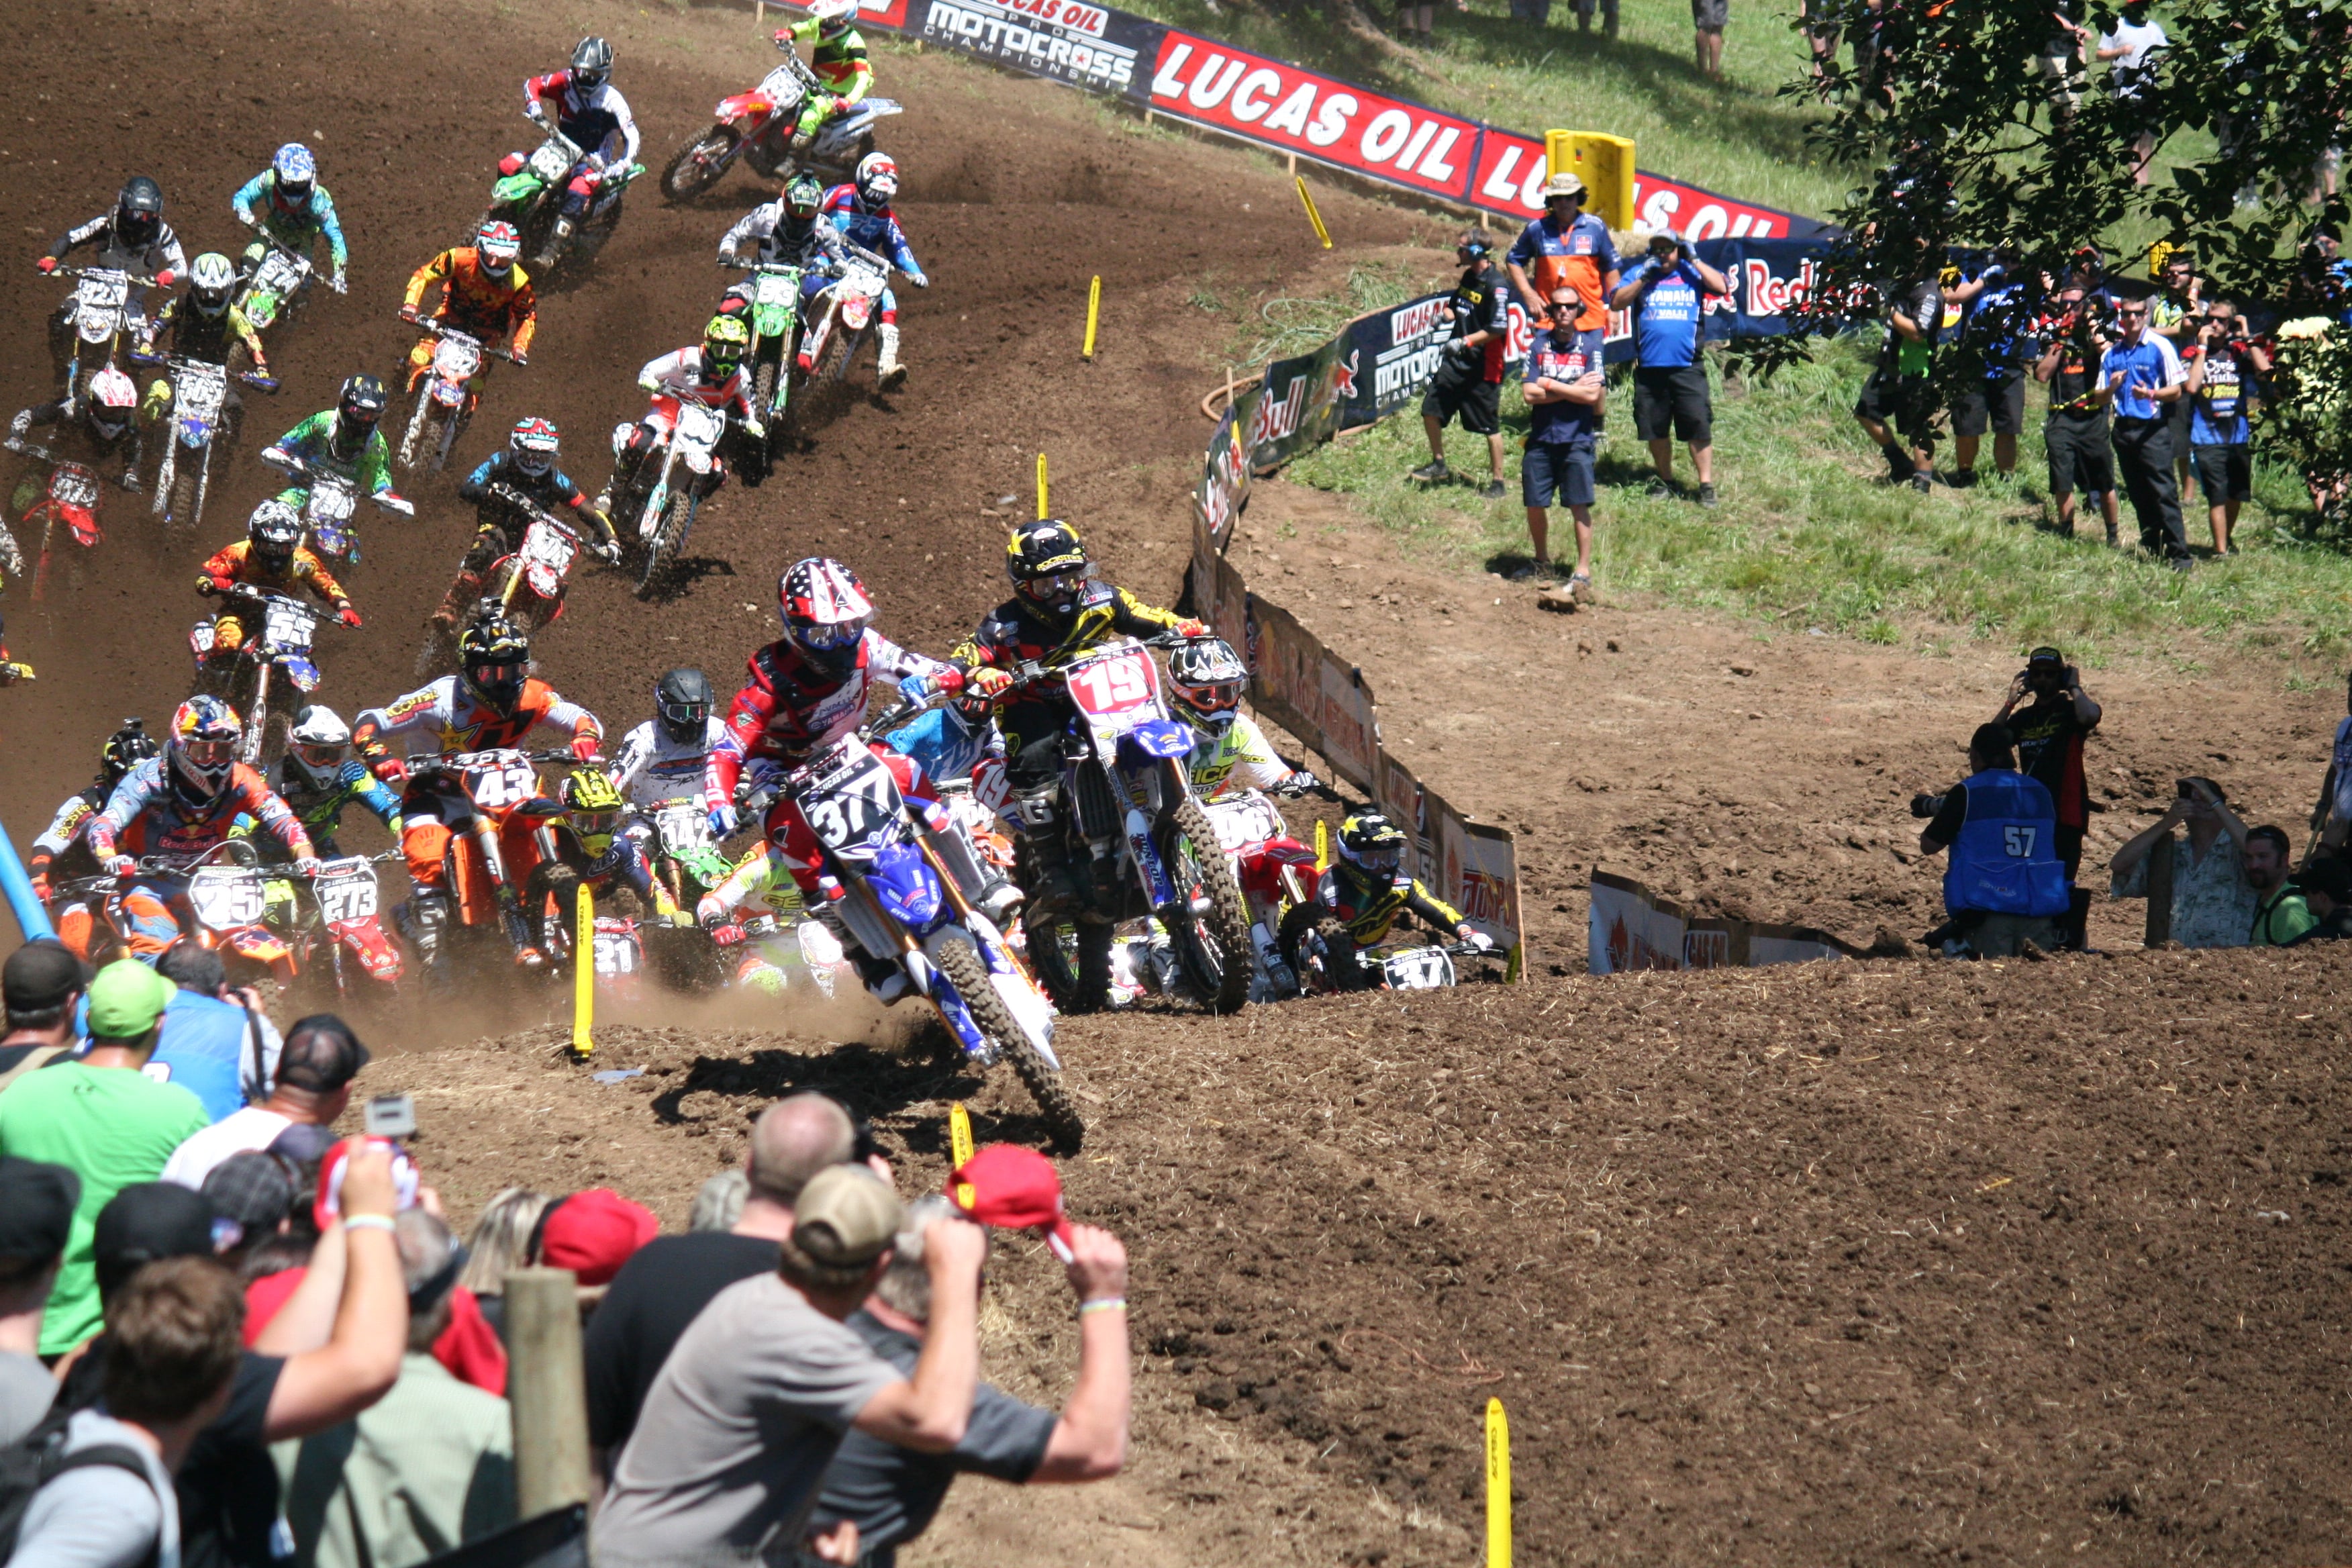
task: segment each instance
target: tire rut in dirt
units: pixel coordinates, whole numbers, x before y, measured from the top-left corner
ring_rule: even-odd
[[[1029,1091],[1055,1142],[1076,1149],[1082,1142],[1086,1127],[1069,1089],[1038,1055],[991,981],[977,951],[960,939],[942,942],[934,962],[960,994],[981,1028],[998,1045],[1003,1058]]]
[[[1193,848],[1197,869],[1212,906],[1204,920],[1181,932],[1171,932],[1197,987],[1204,979],[1196,963],[1200,923],[1208,926],[1207,936],[1218,948],[1219,982],[1213,993],[1203,997],[1203,1004],[1212,1013],[1233,1013],[1246,1005],[1252,975],[1252,948],[1245,904],[1230,862],[1217,850],[1218,839],[1199,801],[1189,798],[1179,803],[1171,814],[1174,827]]]

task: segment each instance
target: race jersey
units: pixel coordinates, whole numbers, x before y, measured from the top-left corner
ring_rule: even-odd
[[[362,711],[353,728],[353,744],[360,756],[372,763],[390,754],[386,742],[395,737],[406,741],[409,757],[428,756],[514,747],[541,725],[567,731],[577,752],[585,742],[591,750],[602,737],[601,725],[589,710],[566,700],[537,678],[528,679],[511,712],[502,713],[475,695],[459,676],[446,676],[381,708]]]
[[[1604,329],[1607,320],[1605,290],[1612,275],[1618,273],[1621,264],[1606,224],[1595,215],[1580,212],[1563,230],[1548,214],[1528,224],[1508,252],[1507,258],[1526,272],[1539,301],[1549,301],[1556,289],[1572,288],[1584,306],[1575,323],[1580,331]]]
[[[61,804],[47,828],[35,839],[26,863],[28,873],[37,877],[48,872],[60,879],[97,875],[101,868],[88,845],[89,827],[107,801],[107,795],[99,784],[93,783]]]
[[[751,851],[718,886],[706,893],[696,908],[698,920],[709,921],[757,900],[782,925],[789,925],[805,915],[807,907],[782,849],[770,844]]]
[[[604,851],[595,856],[566,861],[602,900],[615,880],[627,887],[646,908],[666,918],[676,909],[666,891],[653,879],[647,859],[638,841],[625,833],[615,833]]]
[[[1948,912],[1977,911],[2047,918],[2068,911],[2072,897],[2055,842],[2056,817],[2049,792],[2038,780],[2004,769],[1975,773],[1952,794],[1961,806],[1962,821],[1950,845],[1943,891]]]
[[[792,218],[780,199],[754,207],[732,226],[720,241],[718,253],[720,262],[730,262],[749,245],[756,260],[768,265],[806,266],[815,255],[837,263],[845,255],[842,232],[822,212],[807,220]]]
[[[273,449],[299,458],[307,465],[333,473],[352,483],[362,496],[374,496],[391,491],[389,445],[381,428],[373,429],[362,450],[354,458],[343,455],[335,437],[337,414],[328,409],[310,416],[278,439]]]
[[[793,39],[817,38],[811,61],[814,73],[829,92],[853,105],[862,100],[871,89],[873,75],[865,39],[855,28],[845,28],[832,37],[820,33],[821,21],[813,16],[794,23],[786,30]]]
[[[714,715],[705,720],[705,733],[699,742],[678,742],[668,738],[656,720],[642,722],[625,736],[613,763],[612,782],[631,805],[648,808],[668,800],[688,798],[702,804],[705,774],[710,754],[727,732],[726,721]]]
[[[748,679],[730,704],[722,736],[709,754],[704,776],[704,794],[710,802],[731,802],[745,763],[756,760],[795,765],[855,730],[863,720],[875,681],[942,674],[949,667],[937,660],[911,653],[868,628],[848,668],[838,673],[816,668],[790,641],[779,640],[759,649],[748,659]]]
[[[574,86],[568,68],[526,79],[526,108],[544,100],[550,104],[560,131],[586,154],[604,153],[607,165],[635,161],[640,149],[640,135],[625,99],[607,81],[584,92]]]
[[[1385,939],[1401,915],[1411,912],[1439,931],[1451,935],[1464,923],[1463,914],[1435,898],[1424,885],[1402,872],[1376,874],[1336,858],[1318,880],[1318,901],[1337,914],[1359,946],[1372,946]]]
[[[1002,757],[1006,750],[1003,736],[991,719],[975,722],[953,704],[931,710],[881,738],[891,750],[918,763],[926,777],[937,781],[968,780],[974,767],[985,757]]]
[[[476,247],[459,247],[442,251],[411,275],[404,299],[404,308],[417,309],[429,287],[436,280],[443,285],[443,295],[431,319],[489,343],[511,334],[510,353],[526,355],[536,330],[536,293],[526,270],[519,264],[511,265],[505,279],[492,278],[481,268]]]
[[[271,239],[298,256],[307,257],[321,235],[327,239],[334,267],[339,272],[347,265],[348,254],[333,201],[325,187],[313,182],[302,203],[289,205],[278,195],[275,170],[265,170],[237,190],[231,202],[240,220],[256,223]]]
[[[344,809],[355,803],[368,810],[396,836],[403,824],[398,797],[355,759],[345,759],[330,783],[321,785],[289,755],[278,760],[268,781],[301,822],[321,857],[333,858],[340,853],[334,835],[340,827]]]
[[[2204,355],[2201,383],[2190,405],[2192,444],[2242,445],[2251,439],[2246,403],[2254,390],[2255,372],[2250,357],[2227,345]]]
[[[755,416],[749,399],[750,380],[740,367],[722,383],[706,383],[700,374],[701,350],[698,345],[675,351],[647,363],[639,372],[639,386],[658,397],[701,404],[751,420]]]
[[[257,362],[263,358],[259,336],[239,304],[232,303],[216,315],[207,316],[196,309],[184,292],[167,300],[156,316],[152,329],[156,342],[166,344],[169,355],[226,367],[232,344],[240,341]]]
[[[1242,789],[1271,790],[1281,784],[1293,772],[1276,754],[1259,726],[1249,715],[1236,711],[1221,731],[1194,724],[1196,741],[1187,763],[1194,791],[1203,798],[1213,798]]]
[[[143,760],[125,776],[88,829],[89,850],[102,863],[117,855],[199,856],[232,836],[242,816],[278,839],[292,859],[309,858],[313,847],[298,817],[256,770],[242,763],[232,764],[227,783],[212,801],[194,809],[182,802],[167,777],[168,757]]]
[[[1507,353],[1509,286],[1506,273],[1489,261],[1464,269],[1449,301],[1454,325],[1453,340],[1457,341],[1481,331],[1491,334],[1482,346],[1482,380],[1490,384],[1500,383]]]
[[[1622,278],[1624,285],[1639,283],[1656,273],[1661,280],[1638,300],[1635,328],[1638,363],[1644,369],[1689,367],[1698,355],[1705,287],[1694,263],[1685,258],[1667,267],[1647,257]]]
[[[1016,664],[1073,655],[1118,637],[1153,637],[1181,624],[1172,613],[1143,604],[1126,590],[1092,579],[1082,586],[1067,615],[1057,616],[1019,594],[1000,605],[948,657],[964,674],[984,666],[1011,671]],[[1015,689],[1000,708],[1000,725],[1008,732],[1036,739],[1035,726],[1050,715],[1068,712],[1067,698],[1055,687],[1042,691]]]
[[[305,589],[333,608],[348,602],[347,595],[319,555],[306,546],[296,546],[283,573],[270,570],[256,553],[250,541],[237,541],[222,549],[204,563],[202,582],[224,593],[240,585],[297,595]],[[236,614],[238,607],[234,601],[224,613]]]
[[[567,473],[551,464],[536,476],[525,473],[515,461],[512,449],[502,448],[483,462],[456,487],[458,499],[478,506],[507,510],[508,504],[489,492],[493,484],[511,489],[551,513],[566,508],[585,512],[588,506],[587,497]]]
[[[887,258],[902,273],[919,276],[921,269],[913,255],[907,237],[891,207],[869,210],[860,202],[854,184],[842,184],[827,192],[821,211],[850,242]]]
[[[1601,339],[1600,331],[1578,332],[1572,344],[1565,349],[1556,346],[1549,331],[1538,333],[1530,347],[1524,369],[1523,386],[1548,380],[1570,385],[1601,367]],[[1530,444],[1570,445],[1596,437],[1605,426],[1601,405],[1562,400],[1529,405],[1530,427],[1528,438]]]
[[[142,246],[124,243],[116,237],[112,209],[68,231],[52,245],[47,255],[59,260],[87,245],[95,250],[89,265],[98,268],[121,270],[152,277],[166,269],[184,275],[188,266],[181,241],[169,225],[159,221],[153,239]]]

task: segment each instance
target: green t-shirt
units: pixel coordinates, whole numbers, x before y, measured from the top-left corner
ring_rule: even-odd
[[[64,1165],[77,1173],[82,1185],[63,1264],[44,1317],[39,1352],[49,1356],[70,1350],[102,1326],[91,1252],[95,1217],[117,1192],[128,1185],[155,1180],[178,1143],[209,1124],[202,1103],[190,1090],[126,1068],[95,1068],[70,1061],[26,1074],[0,1094],[0,1153]]]
[[[2290,885],[2274,893],[2256,910],[2250,939],[2252,945],[2289,946],[2318,925],[2318,918],[2311,912],[2302,893]]]

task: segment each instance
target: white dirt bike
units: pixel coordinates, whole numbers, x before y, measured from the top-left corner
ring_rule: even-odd
[[[641,555],[636,594],[640,599],[650,598],[674,571],[701,503],[723,483],[724,470],[717,452],[729,429],[723,412],[695,401],[679,400],[677,417],[659,451],[645,456],[628,496],[615,499],[615,517],[636,516],[635,529],[615,529]],[[615,427],[613,447],[617,459],[636,426],[626,422]],[[681,463],[687,474],[676,475]]]

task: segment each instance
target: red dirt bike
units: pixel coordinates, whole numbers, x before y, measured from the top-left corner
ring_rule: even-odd
[[[104,538],[97,515],[101,482],[96,470],[86,464],[60,458],[45,448],[10,436],[0,446],[49,466],[49,478],[40,495],[24,512],[18,521],[27,539],[37,538],[31,596],[36,603],[43,599],[51,582],[54,547],[62,542],[84,550],[95,549]],[[61,522],[66,530],[61,542],[57,530]]]
[[[790,144],[800,115],[811,94],[825,92],[811,68],[791,47],[788,34],[776,38],[786,58],[752,89],[724,99],[713,111],[714,123],[674,154],[662,171],[660,184],[666,200],[684,201],[716,184],[740,157],[763,180],[776,182],[794,162]],[[901,112],[900,105],[888,99],[868,98],[821,126],[798,162],[837,181],[848,180],[857,162],[874,150],[874,127],[880,120]]]
[[[520,542],[494,560],[482,577],[485,605],[495,603],[508,617],[533,630],[543,628],[562,615],[571,573],[583,549],[609,561],[618,560],[617,547],[605,555],[587,545],[577,530],[509,486],[496,483],[489,489],[523,525]],[[436,627],[428,633],[416,665],[417,674],[426,675],[453,667],[457,629]],[[511,522],[508,523],[507,537],[513,538]]]
[[[406,969],[401,952],[385,931],[379,911],[380,888],[373,861],[398,858],[397,850],[373,858],[353,856],[327,860],[309,883],[309,897],[297,902],[292,941],[299,969],[318,981],[322,991],[330,981],[335,999],[346,1003],[380,986],[379,994],[392,994]],[[278,880],[299,883],[303,879],[282,873]]]
[[[269,873],[260,866],[258,851],[249,839],[233,837],[200,855],[152,855],[141,858],[129,882],[110,876],[79,880],[67,889],[78,895],[102,898],[116,956],[131,950],[121,897],[134,881],[183,896],[173,912],[182,923],[181,940],[221,953],[235,985],[266,976],[284,984],[292,982],[299,965],[292,946],[267,922]]]
[[[420,780],[433,786],[450,836],[442,863],[446,900],[413,899],[395,921],[413,949],[429,987],[445,992],[456,984],[460,959],[487,976],[512,973],[514,951],[527,945],[544,951],[551,920],[559,932],[576,910],[578,878],[559,855],[558,832],[567,832],[565,808],[540,784],[538,766],[572,766],[577,760],[569,749],[536,752],[499,749],[411,760],[411,784]]]
[[[1276,805],[1257,790],[1241,790],[1204,803],[1204,810],[1236,875],[1248,912],[1256,973],[1254,979],[1265,994],[1259,1000],[1282,1000],[1300,994],[1299,978],[1284,956],[1278,938],[1285,915],[1292,909],[1314,901],[1317,860],[1312,849],[1291,835]]]
[[[480,392],[478,384],[486,355],[513,363],[510,351],[484,344],[476,337],[425,318],[415,323],[436,339],[431,363],[417,381],[415,405],[396,455],[401,467],[414,470],[422,460],[436,472],[445,467],[457,437],[469,423],[478,405]]]

